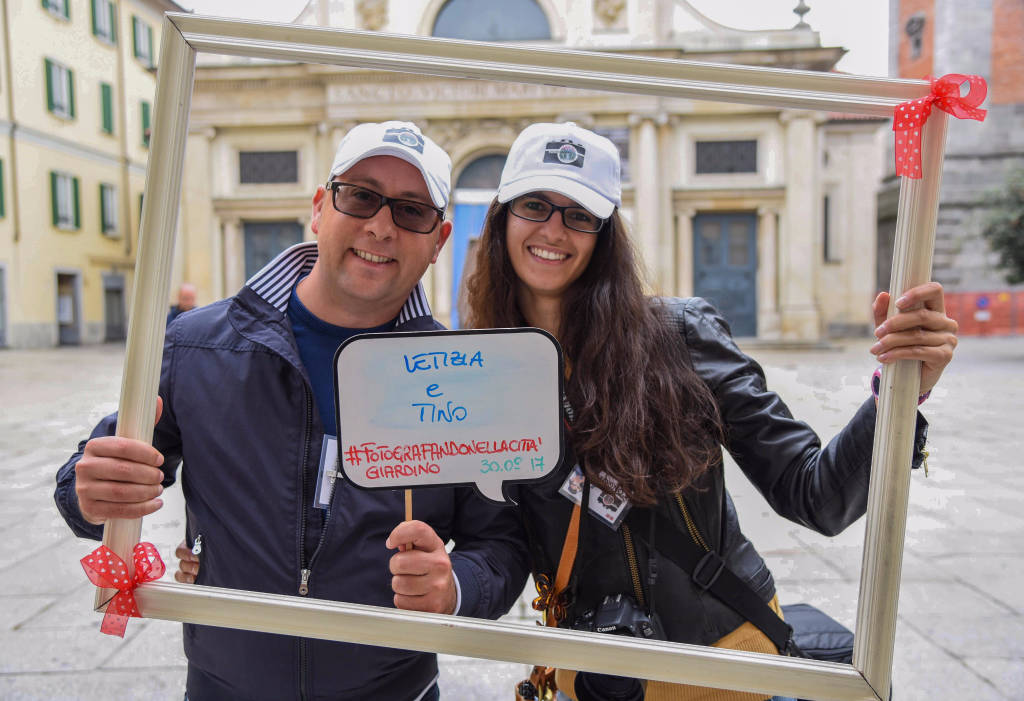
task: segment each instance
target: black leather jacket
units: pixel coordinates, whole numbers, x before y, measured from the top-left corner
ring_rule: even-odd
[[[875,419],[875,403],[869,396],[845,428],[824,447],[810,426],[794,419],[780,397],[767,389],[762,368],[734,344],[727,323],[706,300],[695,298],[662,300],[669,317],[680,333],[680,347],[717,400],[725,431],[726,449],[778,514],[828,536],[839,533],[865,513]],[[648,581],[648,533],[635,534],[627,526],[615,531],[590,516],[581,519],[579,549],[568,588],[568,610],[562,626],[570,624],[609,594],[630,593],[646,609],[651,610]],[[728,566],[768,602],[775,594],[773,577],[759,554],[740,530],[733,503],[725,487],[721,460],[678,500],[666,500],[655,507],[678,526],[674,533],[654,533],[656,539],[688,537],[685,510],[707,545],[723,557]],[[742,618],[712,595],[697,588],[688,574],[664,557],[658,557],[654,608],[670,641],[709,645],[742,624]],[[565,461],[557,477],[520,489],[519,500],[530,535],[535,577],[543,572],[553,581],[571,513],[571,503],[557,492],[573,462]],[[914,466],[920,463],[928,425],[919,414],[915,442]]]

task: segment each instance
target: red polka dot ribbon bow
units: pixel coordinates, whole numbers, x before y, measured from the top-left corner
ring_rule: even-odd
[[[134,575],[129,577],[125,562],[105,545],[99,547],[80,561],[90,581],[98,587],[117,589],[118,593],[109,601],[100,629],[102,633],[123,637],[129,617],[141,617],[134,595],[134,591],[138,584],[159,579],[164,574],[165,566],[156,549],[151,543],[142,542],[135,545],[133,552]]]
[[[904,175],[913,179],[921,179],[921,130],[931,111],[933,105],[959,119],[968,118],[983,121],[988,111],[977,108],[985,99],[987,92],[985,79],[975,75],[949,74],[938,79],[928,76],[932,89],[928,96],[900,104],[895,109],[893,123],[895,138],[896,175]],[[966,81],[970,87],[968,94],[961,98],[960,87]]]

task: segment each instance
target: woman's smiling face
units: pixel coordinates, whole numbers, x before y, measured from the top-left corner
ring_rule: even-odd
[[[524,219],[509,211],[506,226],[506,242],[511,263],[520,283],[520,293],[526,293],[538,297],[561,297],[582,274],[589,263],[600,233],[585,233],[568,228],[563,223],[562,212],[553,211],[547,221],[539,222]],[[521,196],[527,198],[540,198],[558,206],[580,206],[570,198],[551,191],[540,191]]]

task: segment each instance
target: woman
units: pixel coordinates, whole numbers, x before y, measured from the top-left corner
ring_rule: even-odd
[[[644,295],[635,255],[620,216],[619,154],[609,140],[569,123],[531,125],[513,143],[481,236],[475,272],[468,282],[469,323],[477,328],[535,326],[551,332],[563,347],[567,370],[565,395],[568,443],[574,455],[553,479],[521,488],[518,499],[530,537],[539,596],[534,605],[544,611],[547,624],[595,630],[595,618],[626,612],[639,624],[623,632],[677,641],[775,653],[771,640],[695,579],[657,545],[690,539],[704,551],[714,551],[762,602],[778,613],[772,574],[742,532],[724,483],[721,447],[725,447],[778,513],[822,533],[836,534],[865,512],[876,402],[869,396],[846,427],[824,449],[810,427],[794,419],[777,395],[767,390],[761,368],[734,345],[726,321],[703,299],[651,299]],[[896,304],[902,311],[885,321],[889,295],[880,293],[873,306],[879,341],[871,350],[883,364],[902,359],[922,360],[921,391],[927,394],[952,356],[957,325],[944,314],[941,286],[931,282],[909,291]],[[763,699],[758,695],[650,683],[646,699]],[[919,416],[914,462],[921,462],[925,423]],[[582,499],[566,488],[581,475],[586,478]],[[572,673],[558,673],[561,692],[573,691]],[[600,518],[581,518],[580,501]]]

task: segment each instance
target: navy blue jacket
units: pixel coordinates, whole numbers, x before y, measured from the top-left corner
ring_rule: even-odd
[[[173,483],[180,464],[187,511],[189,544],[202,535],[198,584],[298,596],[302,569],[310,569],[308,597],[393,607],[388,561],[393,553],[384,546],[388,534],[405,517],[402,491],[364,491],[338,480],[318,543],[305,543],[310,524],[318,525],[322,512],[310,505],[325,431],[285,313],[294,282],[309,271],[316,258],[315,243],[290,248],[249,281],[235,297],[183,314],[167,329],[159,393],[164,401],[163,415],[154,432],[154,446],[164,454],[165,487]],[[189,701],[216,699],[284,700],[289,699],[415,699],[438,673],[434,654],[184,624],[184,648],[189,661]],[[523,589],[527,573],[527,553],[520,523],[513,510],[490,504],[466,488],[431,488],[417,491],[413,516],[430,524],[443,541],[455,540],[451,561],[461,587],[460,615],[495,618],[506,612]],[[86,441],[58,473],[55,497],[59,509],[76,535],[99,539],[103,530],[83,520],[75,493],[75,467]],[[441,328],[432,317],[419,285],[399,314],[397,330],[432,330]],[[108,416],[94,429],[91,437],[114,434],[116,415]]]

